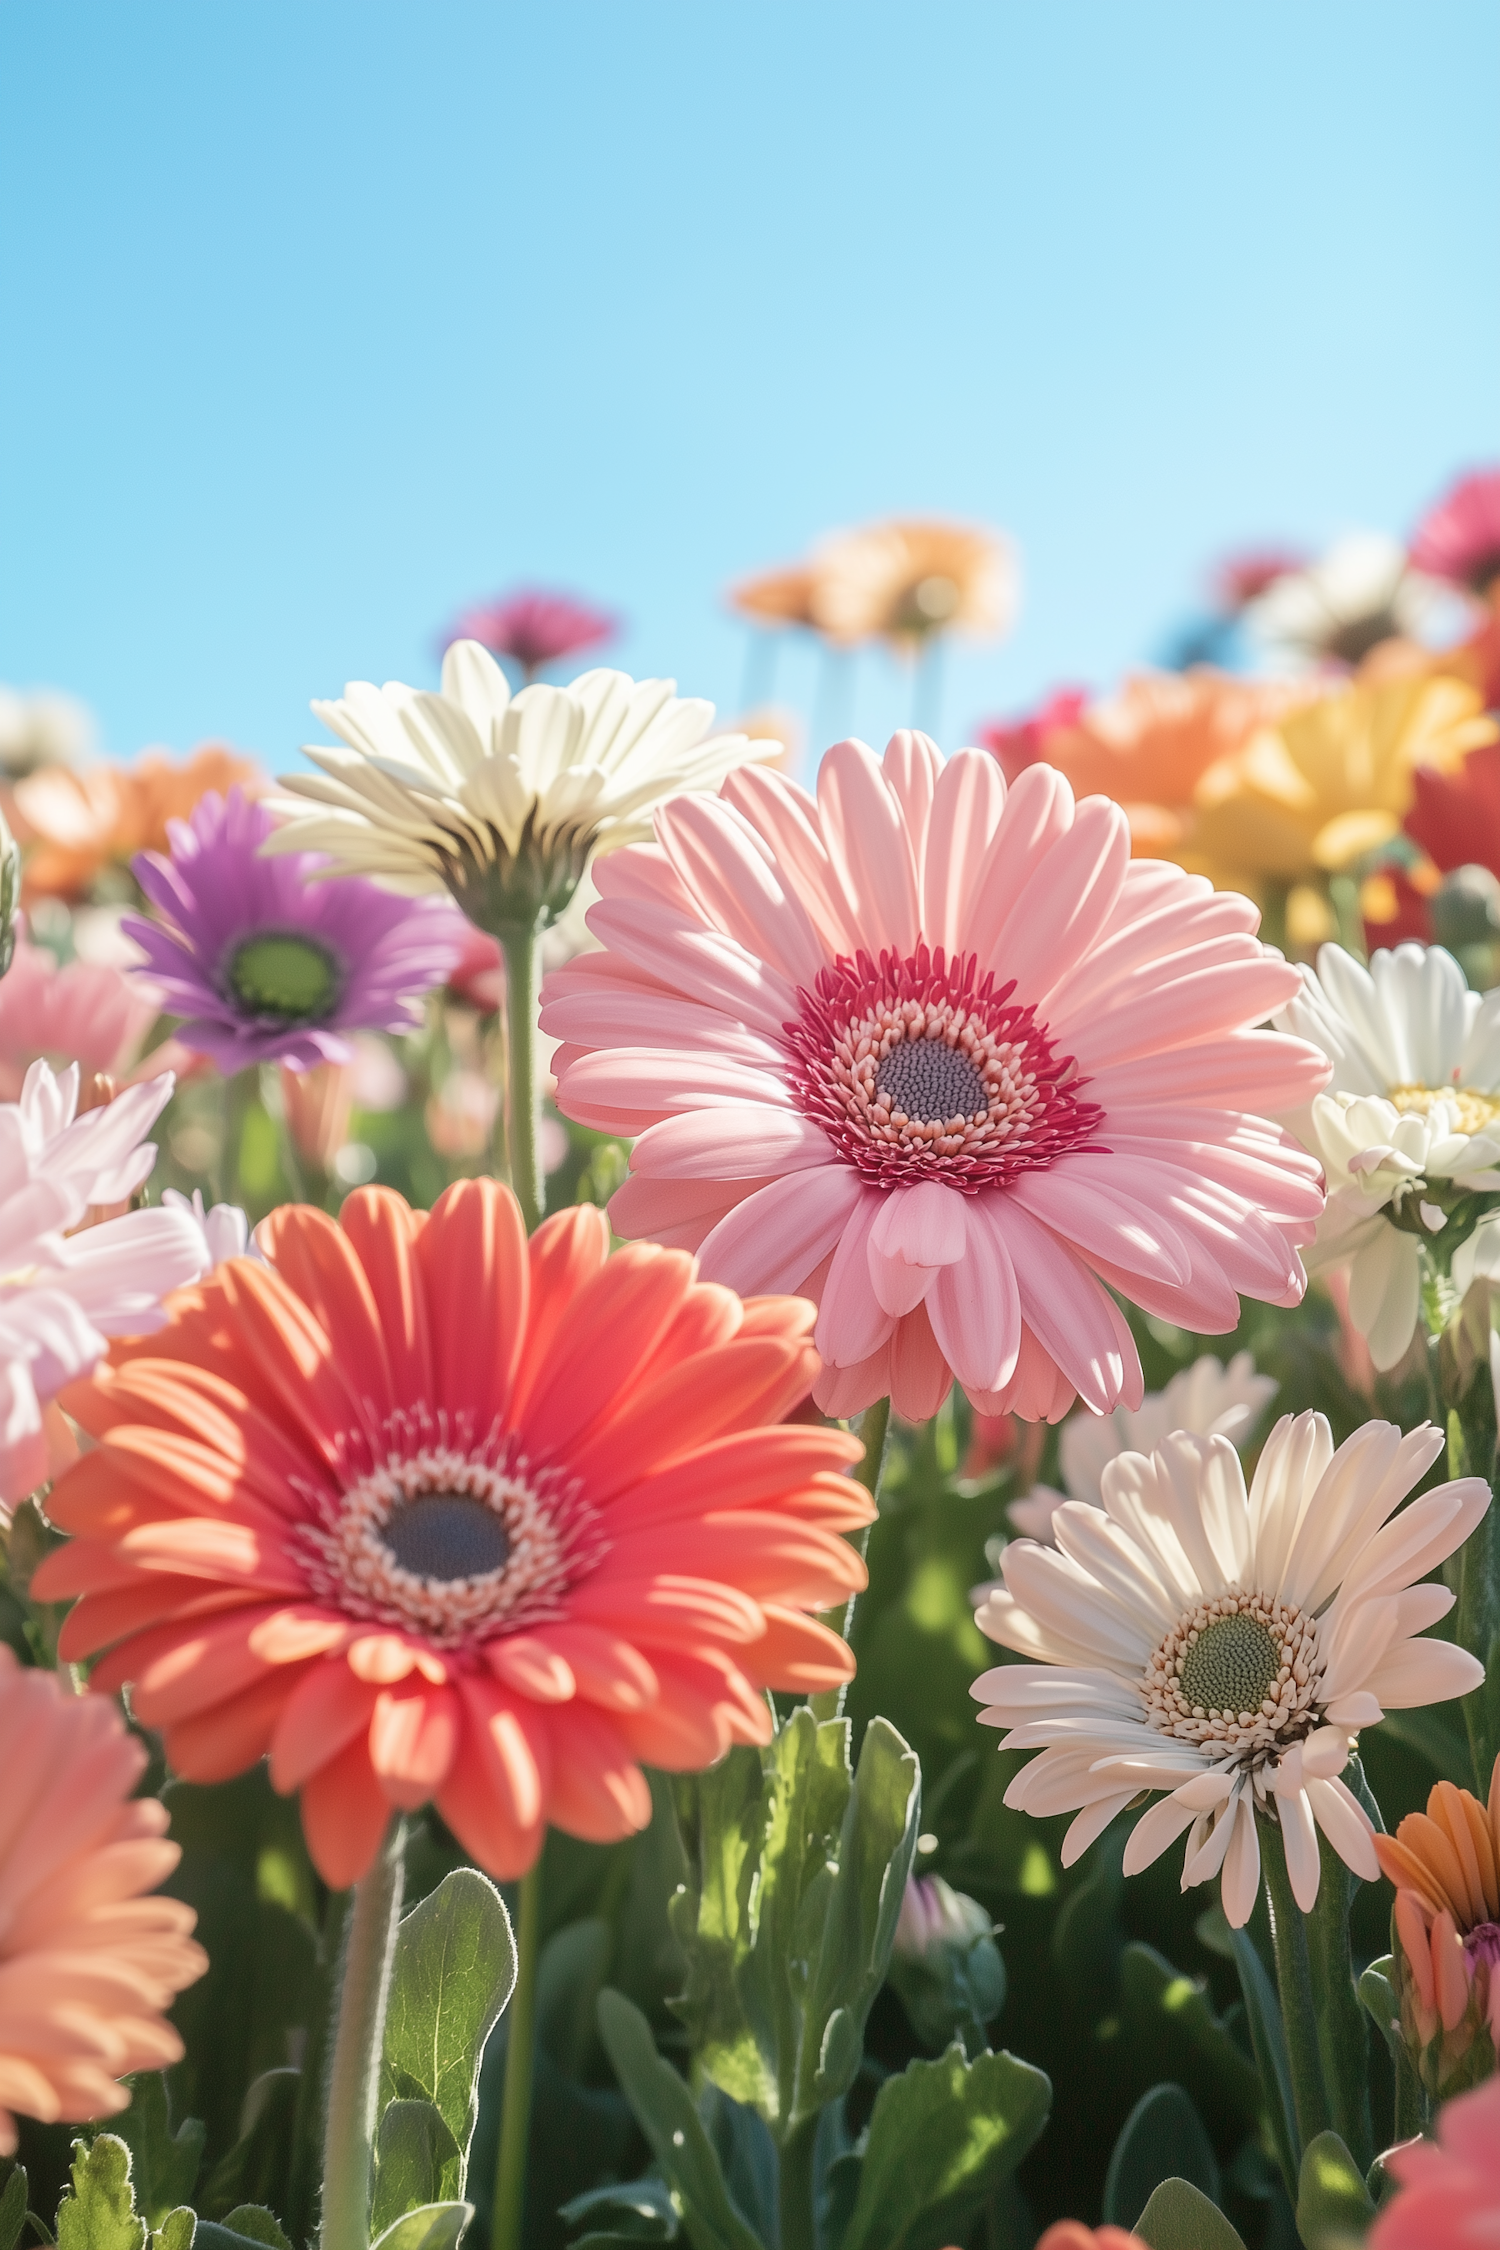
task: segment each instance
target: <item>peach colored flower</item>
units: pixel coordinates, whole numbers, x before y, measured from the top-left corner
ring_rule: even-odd
[[[637,1246],[611,1258],[604,1214],[579,1206],[545,1222],[528,1244],[514,1197],[490,1180],[457,1183],[427,1216],[381,1188],[351,1194],[337,1222],[308,1207],[283,1207],[256,1230],[269,1265],[236,1260],[173,1302],[168,1327],[68,1394],[68,1409],[99,1442],[52,1490],[48,1515],[75,1538],[44,1561],[33,1587],[47,1601],[80,1595],[59,1643],[64,1657],[97,1656],[93,1685],[133,1684],[133,1707],[179,1773],[203,1783],[241,1772],[269,1753],[276,1788],[299,1793],[310,1854],[329,1883],[347,1886],[368,1868],[393,1810],[434,1802],[470,1856],[501,1878],[532,1865],[548,1824],[602,1842],[645,1826],[652,1803],[638,1760],[672,1771],[709,1766],[733,1743],[769,1740],[768,1686],[801,1693],[851,1676],[848,1649],[809,1613],[846,1600],[866,1574],[841,1532],[870,1520],[869,1498],[845,1470],[859,1447],[839,1431],[776,1425],[812,1382],[811,1307],[785,1298],[748,1303],[698,1280],[689,1256]]]
[[[1379,2212],[1366,2239],[1366,2250],[1482,2250],[1500,2240],[1500,2078],[1445,2104],[1437,2116],[1437,2142],[1417,2138],[1392,2150],[1381,2161],[1400,2185],[1400,2190]]]
[[[796,566],[759,574],[738,583],[729,590],[730,605],[758,625],[774,627],[796,626],[815,627],[817,621],[814,610],[815,572],[808,566]]]
[[[15,2153],[17,2112],[47,2122],[78,2122],[118,2113],[130,2100],[119,2079],[139,2070],[158,2071],[182,2058],[181,2040],[163,2015],[178,1992],[204,1974],[208,1959],[192,1938],[194,1911],[174,1900],[148,1895],[176,1867],[180,1848],[164,1838],[169,1816],[157,1799],[131,1797],[148,1759],[144,1747],[127,1733],[114,1707],[100,1697],[70,1697],[52,1672],[21,1668],[8,1648],[0,1645],[0,1739],[5,1745],[5,1805],[0,1831],[0,2156]]]
[[[1141,2238],[1132,2232],[1113,2225],[1104,2225],[1094,2230],[1075,2220],[1063,2220],[1055,2223],[1047,2229],[1036,2245],[1036,2250],[1148,2250]]]
[[[119,1075],[135,1060],[144,1036],[158,1014],[156,1002],[114,966],[77,960],[60,967],[49,950],[33,944],[18,938],[10,970],[0,982],[0,1102],[17,1100],[28,1068],[41,1057],[58,1067],[77,1061],[85,1084],[97,1074]]]
[[[143,755],[133,768],[103,766],[81,774],[62,767],[48,767],[19,782],[14,792],[18,838],[26,849],[24,876],[27,898],[53,894],[69,898],[80,896],[107,865],[128,862],[138,850],[168,851],[168,820],[186,819],[207,792],[226,793],[236,782],[252,794],[265,783],[254,764],[221,745],[207,745],[180,763],[155,752]]]
[[[826,538],[814,552],[811,604],[814,624],[831,639],[844,645],[879,637],[908,653],[936,633],[956,630],[987,638],[1001,635],[1011,625],[1017,601],[1017,564],[1009,542],[986,529],[939,521],[895,519]]]
[[[1440,1781],[1429,1794],[1426,1811],[1403,1817],[1394,1837],[1377,1836],[1373,1842],[1383,1875],[1397,1888],[1394,1919],[1403,2028],[1425,2082],[1440,2095],[1493,2069],[1500,2037],[1500,1851],[1500,1761],[1496,1761],[1487,1805],[1449,1782]]]
[[[1057,1420],[1078,1394],[1097,1413],[1142,1398],[1137,1351],[1109,1289],[1200,1333],[1234,1327],[1240,1294],[1293,1304],[1305,1287],[1295,1245],[1310,1236],[1324,1199],[1316,1163],[1266,1118],[1324,1080],[1329,1066],[1308,1045],[1251,1028],[1298,988],[1297,972],[1257,944],[1254,907],[1170,866],[1131,859],[1125,815],[1100,797],[1077,805],[1061,774],[1036,765],[1009,789],[990,755],[967,749],[946,762],[925,736],[901,733],[880,761],[860,742],[841,743],[824,758],[815,799],[782,775],[741,770],[716,799],[676,800],[657,814],[657,842],[602,862],[590,926],[605,946],[547,978],[541,1028],[557,1039],[558,1107],[576,1122],[635,1139],[630,1176],[609,1207],[616,1231],[698,1250],[706,1277],[745,1290],[792,1288],[819,1301],[820,1405],[843,1416],[890,1392],[899,1414],[924,1420],[957,1378],[979,1411]]]

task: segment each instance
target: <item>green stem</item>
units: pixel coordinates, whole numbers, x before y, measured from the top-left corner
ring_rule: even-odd
[[[1477,1792],[1485,1798],[1500,1743],[1500,1507],[1493,1502],[1459,1552],[1455,1632],[1458,1643],[1485,1664],[1486,1678],[1462,1702]],[[1448,1428],[1449,1473],[1454,1477],[1480,1476],[1494,1489],[1496,1443],[1491,1386],[1487,1370],[1480,1369],[1463,1407],[1450,1413]]]
[[[501,937],[506,966],[506,1040],[507,1074],[505,1125],[511,1185],[519,1201],[528,1234],[538,1225],[544,1208],[544,1189],[540,1165],[540,1085],[535,1066],[537,993],[539,984],[540,938],[536,929],[512,929]]]
[[[346,1921],[333,2053],[329,2076],[325,2125],[320,2250],[368,2250],[376,2102],[386,2012],[403,1884],[405,1825],[399,1816],[393,1819],[372,1867],[355,1887]]]
[[[1315,2003],[1320,2052],[1334,2126],[1362,2172],[1367,2171],[1375,2153],[1369,2086],[1369,2019],[1356,1991],[1349,1922],[1355,1880],[1341,1858],[1320,1834],[1321,1873],[1318,1899],[1306,1923],[1307,1949]]]
[[[490,2236],[491,2250],[521,2250],[535,2047],[536,1980],[541,1920],[540,1858],[520,1883],[517,1940],[517,1978],[507,2018],[507,2043],[499,2145]]]
[[[875,1402],[859,1417],[857,1433],[866,1448],[863,1457],[850,1473],[877,1502],[888,1448],[891,1403],[888,1396]],[[807,1704],[815,1719],[824,1720],[841,1717],[847,1689],[843,1686],[813,1693]],[[851,1596],[842,1612],[825,1612],[820,1620],[852,1643],[857,1596]],[[847,1536],[863,1560],[868,1544],[869,1526]]]
[[[1278,1990],[1291,2082],[1300,2156],[1313,2138],[1332,2124],[1324,2080],[1316,2001],[1309,1957],[1307,1922],[1292,1894],[1279,1823],[1262,1816],[1259,1822],[1259,1838],[1276,1964]]]
[[[814,2205],[815,2178],[814,2163],[817,2120],[816,2116],[793,2128],[780,2148],[778,2197],[780,2250],[816,2250],[816,2229]]]
[[[259,1067],[253,1065],[224,1078],[221,1090],[221,1141],[219,1165],[219,1200],[233,1204],[240,1203],[240,1162],[246,1121],[259,1096]]]
[[[1267,877],[1261,887],[1262,896],[1259,935],[1262,942],[1285,953],[1287,949],[1287,905],[1290,887],[1286,882]]]
[[[1338,943],[1357,960],[1362,962],[1365,957],[1364,926],[1359,904],[1359,885],[1354,877],[1344,874],[1334,874],[1329,879],[1329,895],[1336,921]]]

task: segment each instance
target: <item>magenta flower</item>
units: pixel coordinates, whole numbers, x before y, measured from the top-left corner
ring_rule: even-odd
[[[656,813],[656,845],[627,847],[599,863],[589,925],[604,945],[546,980],[542,1028],[557,1040],[558,1106],[579,1123],[635,1137],[630,1176],[609,1207],[617,1231],[696,1251],[704,1277],[747,1293],[796,1291],[819,1302],[820,1407],[849,1415],[889,1392],[903,1416],[929,1417],[957,1378],[979,1411],[1058,1419],[1078,1394],[1097,1413],[1143,1396],[1137,1352],[1111,1287],[1160,1317],[1201,1332],[1233,1328],[1240,1294],[1291,1305],[1306,1287],[1295,1246],[1310,1238],[1324,1201],[1317,1164],[1270,1121],[1323,1086],[1327,1061],[1304,1042],[1253,1028],[1298,989],[1297,971],[1256,942],[1256,908],[1169,864],[1132,859],[1126,815],[1103,797],[1076,804],[1063,776],[1037,764],[1008,788],[993,756],[969,749],[946,761],[924,736],[898,733],[882,761],[852,740],[827,753],[813,798],[780,773],[742,769],[715,799],[675,799]]]
[[[276,1061],[295,1069],[353,1058],[348,1034],[359,1029],[403,1031],[418,1021],[421,996],[444,980],[463,949],[464,920],[448,902],[401,898],[360,879],[313,880],[326,862],[314,853],[263,859],[259,849],[275,825],[271,813],[233,788],[226,799],[210,792],[187,820],[168,823],[172,857],[143,852],[132,862],[137,881],[162,920],[127,917],[122,926],[146,952],[145,971],[167,1011],[184,1017],[176,1036],[229,1074],[255,1062]]]
[[[465,638],[518,665],[528,683],[547,665],[609,642],[619,630],[619,619],[567,596],[528,589],[466,611],[445,636],[444,647]]]
[[[1466,474],[1425,514],[1412,540],[1410,558],[1413,569],[1464,587],[1479,596],[1485,596],[1500,575],[1500,467]]]
[[[1420,2138],[1400,2145],[1383,2159],[1385,2167],[1401,2184],[1399,2192],[1382,2208],[1368,2236],[1368,2250],[1445,2250],[1445,2246],[1482,2245],[1500,2240],[1500,2079],[1495,2078],[1444,2105],[1438,2115],[1436,2143]]]

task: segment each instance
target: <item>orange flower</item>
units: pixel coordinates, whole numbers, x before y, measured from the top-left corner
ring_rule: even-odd
[[[1500,1842],[1500,1762],[1496,1760],[1487,1808],[1468,1792],[1442,1780],[1430,1792],[1426,1812],[1405,1816],[1394,1836],[1373,1839],[1381,1870],[1397,1889],[1394,1917],[1403,2027],[1429,2089],[1443,2096],[1493,2069],[1500,2038]]]
[[[740,582],[728,591],[730,604],[759,626],[816,626],[813,600],[816,580],[814,571],[804,565],[760,574]]]
[[[1065,2220],[1052,2225],[1039,2240],[1035,2250],[1146,2250],[1146,2246],[1136,2234],[1113,2225],[1092,2229],[1077,2221]]]
[[[815,1377],[811,1305],[699,1284],[687,1253],[636,1244],[610,1259],[607,1219],[590,1206],[557,1214],[527,1243],[514,1197],[490,1180],[456,1183],[425,1216],[385,1189],[356,1191],[336,1222],[310,1207],[283,1207],[257,1233],[271,1265],[235,1260],[172,1301],[168,1328],[116,1352],[114,1367],[67,1393],[68,1409],[100,1443],[53,1488],[48,1515],[76,1538],[46,1560],[33,1583],[41,1599],[82,1595],[62,1629],[66,1657],[107,1653],[92,1676],[107,1691],[130,1680],[137,1717],[163,1732],[171,1766],[197,1782],[232,1776],[269,1754],[274,1785],[299,1792],[309,1851],[330,1884],[351,1884],[369,1868],[392,1810],[433,1802],[473,1859],[502,1878],[534,1863],[548,1822],[590,1841],[614,1840],[646,1824],[652,1805],[638,1759],[672,1771],[707,1767],[733,1743],[769,1740],[768,1686],[805,1693],[851,1676],[848,1649],[808,1613],[846,1600],[866,1574],[841,1532],[871,1519],[869,1497],[844,1471],[859,1448],[839,1431],[776,1425]]]
[[[1129,677],[1114,696],[1091,706],[1070,724],[1048,731],[1045,758],[1066,775],[1077,796],[1104,794],[1123,806],[1129,818],[1135,856],[1185,858],[1192,839],[1194,794],[1202,777],[1218,760],[1235,754],[1258,729],[1276,720],[1299,692],[1284,685],[1245,681],[1206,666],[1180,673],[1141,673]]]
[[[891,520],[823,540],[813,557],[812,620],[830,639],[845,645],[880,636],[907,653],[923,644],[931,634],[957,629],[988,638],[999,635],[1010,626],[1016,603],[1016,568],[1010,545],[986,530],[941,521]]]
[[[70,898],[82,894],[106,865],[127,861],[140,849],[168,851],[167,820],[187,817],[208,791],[226,792],[236,781],[253,793],[262,780],[255,766],[223,746],[209,745],[179,764],[157,753],[146,753],[133,768],[100,767],[81,774],[59,766],[46,768],[17,783],[14,793],[18,839],[28,848],[24,872],[26,896],[57,895]]]
[[[163,1838],[169,1817],[159,1801],[130,1797],[147,1761],[143,1747],[128,1735],[115,1708],[101,1698],[69,1696],[51,1672],[22,1669],[8,1649],[0,1645],[0,1739],[5,1745],[5,1795],[0,1827],[0,2156],[17,2148],[15,2111],[49,2122],[79,2122],[124,2110],[130,2098],[117,2079],[139,2070],[159,2070],[182,2058],[182,2043],[161,2012],[208,1967],[207,1958],[190,1936],[196,1916],[181,1902],[146,1895],[176,1867],[180,1849]]]

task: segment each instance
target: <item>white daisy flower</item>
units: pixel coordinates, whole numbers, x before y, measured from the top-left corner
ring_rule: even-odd
[[[1123,1452],[1151,1453],[1172,1431],[1224,1436],[1241,1444],[1279,1388],[1275,1379],[1257,1372],[1252,1354],[1247,1350],[1235,1354],[1227,1366],[1209,1352],[1173,1377],[1163,1390],[1146,1394],[1137,1410],[1121,1406],[1105,1417],[1079,1412],[1067,1418],[1060,1435],[1060,1466],[1065,1491],[1039,1485],[1009,1507],[1010,1520],[1020,1533],[1050,1544],[1052,1517],[1067,1498],[1102,1506],[1101,1479],[1107,1464]]]
[[[180,1191],[168,1189],[161,1196],[162,1207],[186,1215],[198,1230],[202,1245],[202,1273],[206,1274],[230,1259],[247,1256],[262,1263],[267,1262],[251,1236],[247,1212],[237,1205],[221,1203],[206,1207],[201,1189],[195,1189],[190,1197]]]
[[[1480,996],[1469,991],[1458,963],[1443,949],[1410,943],[1372,955],[1368,970],[1335,944],[1320,949],[1316,974],[1304,968],[1302,993],[1274,1019],[1276,1026],[1320,1047],[1334,1065],[1331,1084],[1291,1126],[1326,1167],[1329,1201],[1314,1244],[1302,1253],[1310,1271],[1350,1262],[1350,1314],[1380,1370],[1395,1366],[1410,1344],[1420,1316],[1424,1272],[1443,1273],[1478,1216],[1471,1198],[1500,1193],[1500,991]]]
[[[106,1106],[76,1115],[79,1075],[76,1063],[58,1076],[40,1059],[27,1072],[18,1102],[0,1104],[0,1521],[45,1478],[47,1455],[44,1409],[66,1384],[93,1369],[114,1336],[148,1332],[162,1324],[161,1300],[169,1291],[199,1278],[208,1263],[202,1234],[191,1214],[169,1209],[139,1209],[93,1225],[84,1225],[90,1209],[125,1202],[143,1183],[154,1163],[155,1147],[141,1139],[172,1094],[171,1073],[124,1091]]]
[[[1335,541],[1313,564],[1281,574],[1245,611],[1246,619],[1277,671],[1305,669],[1331,661],[1353,667],[1386,639],[1417,634],[1443,597],[1440,587],[1410,569],[1406,549],[1400,541],[1380,532],[1354,532]]]
[[[1444,1447],[1440,1430],[1370,1422],[1335,1451],[1326,1419],[1311,1413],[1279,1420],[1267,1441],[1248,1496],[1239,1459],[1228,1439],[1175,1432],[1149,1457],[1122,1453],[1102,1472],[1102,1508],[1070,1500],[1054,1516],[1055,1549],[1018,1539],[1002,1555],[1005,1584],[976,1614],[987,1636],[1037,1662],[1000,1665],[974,1683],[983,1722],[1008,1730],[1003,1748],[1041,1751],[1012,1781],[1004,1802],[1040,1817],[1074,1810],[1062,1857],[1070,1865],[1142,1791],[1167,1792],[1136,1824],[1123,1857],[1128,1874],[1146,1866],[1187,1829],[1183,1889],[1221,1875],[1225,1916],[1242,1927],[1254,1905],[1261,1870],[1256,1815],[1280,1822],[1292,1890],[1304,1912],[1316,1901],[1320,1831],[1358,1876],[1377,1879],[1369,1819],[1340,1777],[1358,1730],[1399,1709],[1466,1694],[1485,1676],[1477,1660],[1451,1643],[1417,1637],[1453,1606],[1450,1591],[1417,1582],[1463,1543],[1490,1504],[1489,1486],[1477,1477],[1443,1484],[1395,1512]]]
[[[537,682],[513,695],[499,664],[478,642],[459,640],[444,655],[440,693],[355,681],[338,701],[314,703],[313,710],[347,748],[305,747],[320,773],[282,777],[288,796],[270,801],[287,822],[264,847],[273,853],[315,850],[329,855],[329,872],[365,875],[407,895],[448,891],[475,923],[493,932],[546,926],[562,915],[592,853],[651,838],[653,807],[675,794],[712,791],[740,764],[777,757],[781,744],[740,734],[709,736],[713,704],[676,697],[674,681],[634,681],[621,672],[595,668],[563,687]]]

